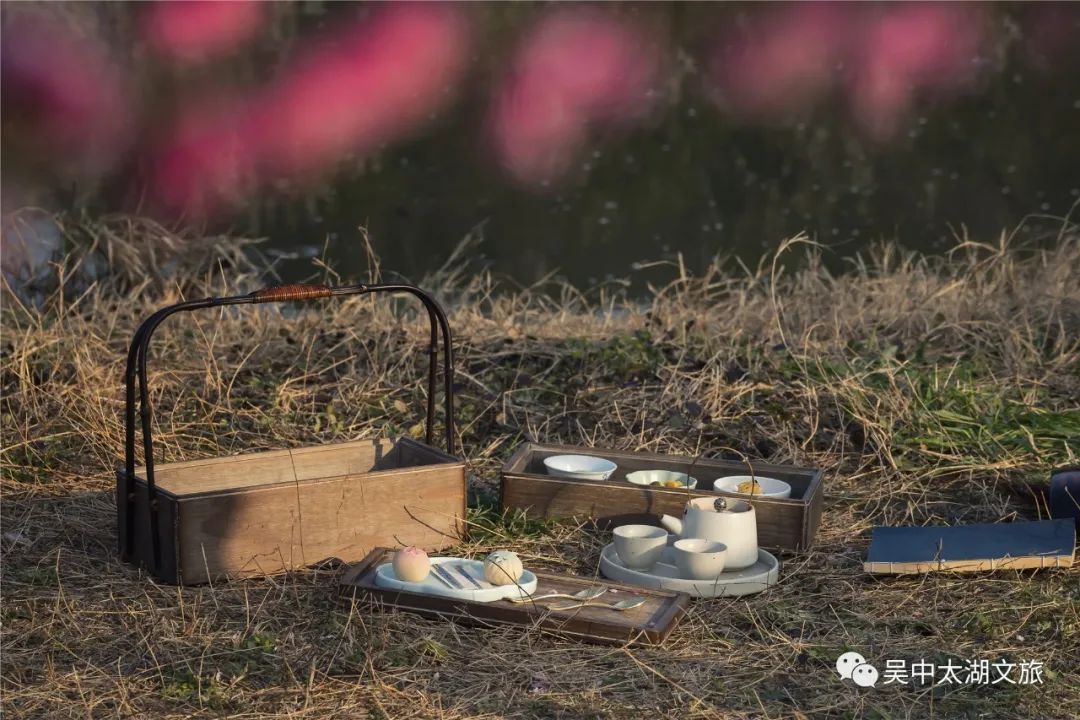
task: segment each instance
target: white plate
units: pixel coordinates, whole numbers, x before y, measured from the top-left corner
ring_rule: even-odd
[[[790,498],[792,491],[791,485],[779,479],[761,476],[738,475],[719,478],[715,481],[712,488],[716,491],[738,494],[751,497],[749,493],[740,492],[737,488],[742,483],[756,480],[761,491],[751,496],[755,498]]]
[[[537,586],[537,577],[530,570],[525,570],[517,585],[491,586],[478,590],[456,572],[452,575],[467,588],[463,590],[453,589],[444,584],[433,572],[421,582],[408,582],[398,579],[394,573],[392,563],[385,563],[376,568],[375,583],[380,587],[451,598],[485,602],[491,602],[510,597],[521,597],[533,594]],[[458,565],[483,585],[488,585],[484,579],[482,561],[448,557],[433,557],[430,562],[434,565]]]
[[[542,461],[549,475],[560,477],[565,477],[583,479],[606,480],[618,468],[614,462],[598,457],[586,455],[558,455],[546,458]]]
[[[619,559],[613,543],[603,548],[600,564],[600,571],[607,578],[621,582],[651,589],[660,589],[685,593],[695,597],[729,597],[746,595],[760,592],[777,583],[779,575],[779,560],[766,551],[759,548],[757,562],[746,569],[721,573],[715,580],[696,580],[681,578],[675,566],[671,547],[666,547],[660,560],[649,572],[626,568]]]
[[[664,489],[695,489],[697,486],[697,479],[689,476],[685,473],[663,470],[644,470],[628,473],[626,476],[627,481],[634,484],[645,486],[650,486],[652,482],[656,481],[661,482],[672,480],[681,483],[680,487]]]

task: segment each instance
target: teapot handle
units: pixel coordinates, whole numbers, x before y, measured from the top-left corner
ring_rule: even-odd
[[[684,524],[682,520],[665,514],[661,516],[660,521],[661,526],[676,536],[681,536],[684,528]],[[684,516],[687,511],[684,507]]]

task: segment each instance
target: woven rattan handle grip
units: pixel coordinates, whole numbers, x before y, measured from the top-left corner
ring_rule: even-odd
[[[279,302],[331,297],[332,292],[329,286],[297,283],[267,287],[249,294],[255,303],[266,302]]]

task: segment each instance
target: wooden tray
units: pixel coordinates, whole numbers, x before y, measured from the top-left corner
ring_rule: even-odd
[[[586,588],[604,585],[616,591],[602,596],[603,601],[611,602],[633,595],[647,598],[647,602],[638,608],[621,612],[591,607],[561,612],[552,610],[549,605],[569,604],[573,601],[563,599],[520,604],[502,600],[487,603],[445,598],[382,588],[375,585],[374,571],[380,564],[391,561],[394,550],[387,548],[377,548],[358,564],[348,569],[342,578],[341,585],[344,594],[371,607],[411,612],[427,617],[449,619],[475,625],[517,624],[541,628],[546,631],[592,642],[661,644],[681,617],[689,601],[688,596],[680,593],[629,586],[604,579],[534,572],[539,580],[536,595],[552,593],[576,593]]]
[[[699,459],[651,453],[557,445],[526,443],[520,447],[504,465],[501,472],[501,504],[504,509],[524,509],[531,515],[547,518],[573,517],[594,519],[601,528],[635,523],[658,524],[662,513],[680,518],[687,498],[727,496],[751,501],[757,515],[759,545],[770,549],[803,550],[811,547],[820,523],[823,501],[823,469],[753,463],[754,474],[782,479],[793,487],[791,498],[761,498],[711,490],[713,481],[723,476],[748,474],[746,464],[727,460]],[[550,476],[546,473],[542,459],[556,454],[586,454],[611,460],[619,466],[607,480],[588,480]],[[647,469],[663,469],[686,473],[690,468],[699,485],[693,490],[639,486],[626,481],[627,473]]]

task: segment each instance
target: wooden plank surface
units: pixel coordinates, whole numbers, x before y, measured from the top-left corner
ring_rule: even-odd
[[[384,439],[364,440],[300,448],[247,453],[234,456],[160,464],[155,466],[155,481],[159,490],[178,497],[217,492],[358,475],[410,466],[460,462],[453,457],[408,438],[395,441]],[[138,467],[135,472],[139,482],[144,482],[145,467]]]
[[[158,501],[163,563],[155,573],[160,580],[196,585],[212,579],[266,574],[307,566],[333,557],[353,563],[378,546],[415,545],[433,551],[457,544],[463,535],[467,501],[464,464],[449,455],[406,437],[395,442],[371,440],[163,465]],[[146,482],[137,476],[135,487],[135,562],[152,566],[150,547]],[[126,530],[125,504],[118,503],[120,533]],[[118,488],[124,486],[119,473]]]
[[[376,462],[392,451],[393,443],[388,440],[363,440],[353,442],[302,448],[247,453],[234,456],[155,465],[155,481],[158,489],[178,497],[188,495],[262,486],[365,473],[373,469]],[[139,466],[135,473],[140,480],[145,477],[145,468]]]
[[[309,483],[247,489],[179,500],[179,561],[184,583],[197,583],[219,576],[261,575],[305,566],[331,558],[354,563],[379,545],[415,546],[434,551],[460,542],[464,529],[466,494],[463,467],[432,465]]]
[[[1075,544],[1075,525],[1072,519],[1024,522],[980,524],[963,526],[875,527],[872,532],[872,541],[863,567],[867,572],[879,574],[912,574],[943,570],[960,572],[1058,567],[1072,567]]]
[[[504,600],[486,603],[438,597],[381,588],[375,585],[374,572],[377,566],[392,559],[393,550],[378,548],[345,573],[341,581],[342,591],[348,596],[376,608],[413,612],[427,617],[450,619],[472,624],[514,624],[541,628],[550,632],[594,642],[635,642],[658,645],[664,640],[682,616],[688,603],[687,595],[625,585],[602,578],[592,578],[537,572],[538,584],[535,596],[553,592],[574,593],[587,588],[602,585],[615,590],[602,596],[603,601],[611,603],[632,596],[646,597],[646,603],[632,610],[620,612],[593,607],[562,611],[554,609],[573,602],[563,599],[518,604]]]

